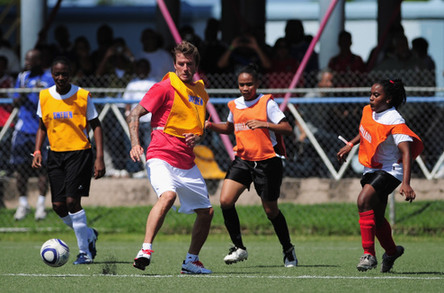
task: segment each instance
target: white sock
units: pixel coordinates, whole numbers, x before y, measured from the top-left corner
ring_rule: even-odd
[[[24,206],[29,206],[28,200],[27,196],[20,196],[19,199],[19,205]]]
[[[144,250],[152,250],[152,243],[143,243],[142,248]]]
[[[37,202],[37,206],[42,205],[46,204],[45,203],[45,201],[46,197],[42,195],[39,195]]]
[[[81,252],[86,253],[91,257],[88,246],[88,231],[89,229],[87,225],[87,220],[85,211],[83,209],[78,212],[74,213],[69,213],[70,217],[71,217],[74,231],[77,239],[80,254]]]
[[[185,258],[185,263],[194,262],[198,260],[199,260],[198,255],[194,255],[194,254],[187,253],[186,260]]]
[[[62,221],[69,227],[72,229],[73,229],[73,223],[70,215],[68,215],[64,217],[61,217]]]

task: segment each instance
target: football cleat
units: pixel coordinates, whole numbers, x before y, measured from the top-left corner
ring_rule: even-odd
[[[361,256],[360,261],[357,266],[357,269],[360,271],[366,271],[377,267],[377,261],[375,256],[369,254],[365,254]]]
[[[133,267],[134,267],[141,270],[145,270],[146,266],[147,266],[150,264],[151,254],[155,251],[146,249],[148,250],[141,249],[134,260]]]
[[[30,208],[29,205],[19,205],[17,209],[15,214],[14,215],[14,219],[17,221],[19,221],[25,218],[28,213],[30,212]]]
[[[91,254],[93,260],[96,256],[97,252],[96,245],[96,241],[98,240],[98,236],[99,234],[97,230],[93,228],[89,228],[92,229],[93,234],[92,238],[88,240],[89,244],[88,247]]]
[[[283,253],[284,257],[284,266],[287,267],[296,267],[298,264],[298,260],[296,256],[294,247],[293,245],[290,249]]]
[[[93,262],[92,258],[87,254],[82,252],[77,255],[77,260],[73,263],[74,265],[83,264],[89,264],[93,263]]]
[[[396,252],[393,256],[389,256],[385,253],[383,254],[382,259],[383,259],[381,268],[381,272],[386,273],[384,272],[388,272],[391,270],[396,259],[403,255],[404,251],[404,248],[401,246],[397,246],[396,248]]]
[[[45,208],[44,204],[40,204],[42,205],[37,205],[35,213],[35,220],[42,220],[46,218],[47,214],[45,210]]]
[[[231,264],[246,260],[247,260],[248,256],[248,253],[246,249],[242,249],[235,246],[234,246],[229,249],[229,253],[224,257],[224,262],[227,264]]]
[[[185,263],[185,261],[183,262],[182,267],[181,274],[210,274],[213,272],[210,270],[205,268],[203,264],[198,260],[197,261]]]

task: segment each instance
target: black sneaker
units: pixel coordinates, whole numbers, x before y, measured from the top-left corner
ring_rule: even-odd
[[[293,245],[290,249],[283,253],[284,255],[284,266],[287,267],[296,267],[298,264],[298,260],[296,256],[294,247]]]
[[[404,248],[401,246],[397,246],[396,249],[396,253],[392,256],[388,256],[385,252],[382,257],[383,259],[383,260],[381,268],[381,272],[383,273],[388,272],[391,270],[396,259],[403,255],[404,251]]]
[[[92,239],[89,239],[89,245],[88,247],[92,257],[92,259],[94,259],[97,253],[96,244],[97,239],[98,241],[98,236],[99,234],[97,230],[93,228],[91,228],[93,231],[93,235]]]

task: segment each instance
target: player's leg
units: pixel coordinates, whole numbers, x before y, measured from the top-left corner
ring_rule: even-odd
[[[31,170],[28,165],[27,167],[23,164],[18,164],[20,165],[16,165],[16,187],[19,194],[19,203],[16,211],[14,215],[14,219],[18,221],[24,219],[31,209],[28,200],[28,189],[27,185]]]
[[[46,172],[46,169],[41,169],[39,170],[38,179],[38,184],[39,194],[36,205],[35,219],[37,220],[41,220],[46,218],[45,203],[46,198],[46,194],[48,190],[48,180]]]

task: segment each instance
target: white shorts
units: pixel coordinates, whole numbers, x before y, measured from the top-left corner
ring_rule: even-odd
[[[148,177],[151,184],[158,197],[160,197],[165,191],[172,191],[178,194],[180,205],[179,212],[187,214],[191,214],[197,209],[211,208],[211,204],[208,195],[206,184],[202,176],[200,171],[196,165],[188,170],[176,168],[161,159],[151,159],[146,162]]]

